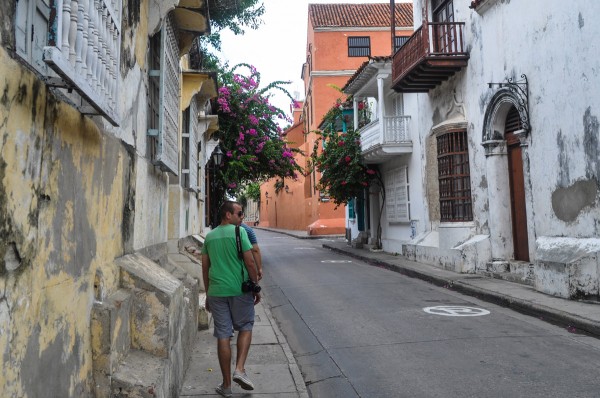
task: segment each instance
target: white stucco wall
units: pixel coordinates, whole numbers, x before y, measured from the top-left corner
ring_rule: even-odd
[[[428,93],[405,95],[405,113],[413,113],[419,136],[418,142],[424,145],[433,127],[444,122],[454,100],[463,106],[469,140],[469,156],[474,219],[472,223],[463,223],[462,228],[451,228],[455,233],[444,233],[445,226],[430,220],[434,203],[429,202],[422,212],[425,230],[438,230],[438,247],[451,247],[469,237],[490,235],[491,239],[499,239],[490,224],[490,219],[506,219],[506,209],[490,206],[490,197],[508,188],[506,176],[491,174],[483,145],[486,114],[499,87],[488,87],[488,82],[501,83],[508,79],[519,80],[524,73],[528,80],[530,129],[523,148],[527,220],[530,261],[535,262],[547,258],[543,243],[550,237],[570,237],[581,240],[600,236],[600,185],[600,153],[599,132],[600,96],[597,90],[600,86],[599,25],[594,21],[600,10],[599,2],[578,2],[566,4],[559,0],[547,0],[541,8],[538,3],[503,0],[488,0],[491,7],[481,14],[469,8],[470,0],[454,0],[454,21],[465,22],[464,35],[466,47],[470,55],[468,66]],[[414,149],[413,156],[420,158],[425,198],[431,183],[427,178],[427,168],[433,159],[427,159],[425,147],[420,153]],[[424,0],[414,0],[415,28],[420,26]],[[489,192],[490,178],[495,178],[494,187],[501,191]],[[564,255],[568,257],[568,247],[582,248],[582,244],[565,245]],[[416,214],[411,207],[411,217]]]

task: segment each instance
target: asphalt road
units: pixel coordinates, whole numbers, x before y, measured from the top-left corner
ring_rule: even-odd
[[[595,397],[600,397],[600,339],[575,334],[532,317],[380,268],[321,248],[323,241],[302,239],[262,230],[256,230],[264,261],[265,277],[262,283],[265,294],[265,301],[286,337],[303,374],[311,397],[369,398],[374,397]]]

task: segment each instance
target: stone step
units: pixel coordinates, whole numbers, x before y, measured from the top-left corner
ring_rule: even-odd
[[[131,340],[130,331],[131,293],[121,288],[102,302],[95,302],[92,309],[91,320],[92,357],[96,396],[110,396],[110,377],[117,370],[119,362],[129,353]]]
[[[207,330],[209,326],[209,314],[206,308],[206,293],[200,293],[198,303],[199,301],[198,310],[198,330]]]
[[[197,313],[196,306],[197,300],[191,298],[192,293],[180,280],[158,264],[138,253],[126,255],[116,260],[121,270],[121,285],[125,288],[131,289],[133,294],[131,318],[131,349],[139,350],[160,358],[166,359],[168,364],[165,369],[165,378],[173,389],[181,384],[191,351],[189,347],[197,329],[197,322],[187,321],[191,317],[196,320]],[[195,282],[182,272],[180,276],[185,279]]]
[[[121,361],[118,371],[112,376],[111,393],[110,397],[119,398],[164,398],[177,396],[177,391],[173,393],[170,380],[169,361],[140,350],[131,350],[127,356]]]

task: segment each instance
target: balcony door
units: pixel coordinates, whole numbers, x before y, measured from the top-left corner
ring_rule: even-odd
[[[453,0],[432,0],[432,9],[433,21],[434,23],[432,28],[433,36],[434,53],[440,53],[444,54],[454,52],[456,37],[456,33],[452,25],[446,24],[454,21],[454,15]]]

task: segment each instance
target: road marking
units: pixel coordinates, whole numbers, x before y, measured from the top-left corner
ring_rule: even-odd
[[[490,311],[480,308],[469,307],[461,306],[436,306],[432,307],[427,307],[423,309],[426,313],[435,315],[448,316],[462,317],[469,316],[481,316],[490,314]]]
[[[309,247],[296,247],[293,249],[298,250],[314,250],[317,248]]]
[[[352,261],[350,260],[323,260],[320,262],[325,263],[352,263]]]

